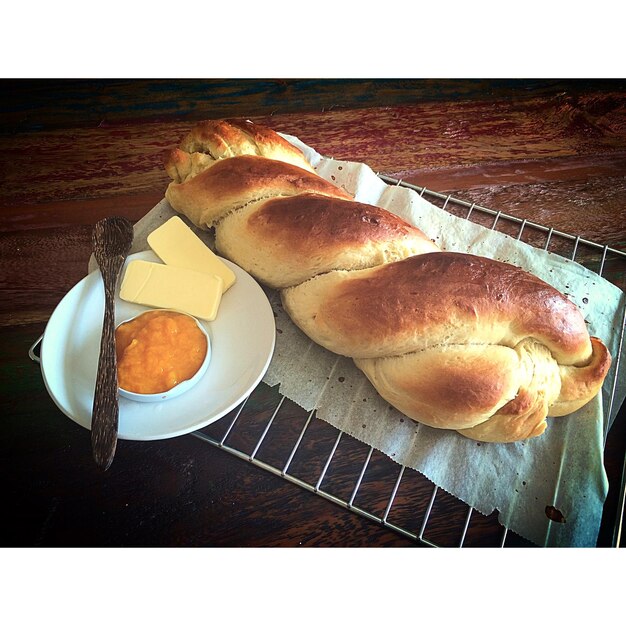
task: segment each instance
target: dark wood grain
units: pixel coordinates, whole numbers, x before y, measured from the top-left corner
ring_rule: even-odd
[[[526,96],[594,93],[599,94],[623,91],[623,82],[612,80],[493,80],[477,79],[473,80],[351,79],[272,79],[256,80],[234,79],[184,80],[69,80],[3,80],[0,84],[3,112],[0,127],[10,132],[105,124],[122,121],[127,124],[137,124],[147,120],[165,121],[172,119],[193,121],[211,117],[227,117],[320,111],[335,111],[342,108],[357,109],[387,105],[414,104],[422,102],[452,102],[466,100],[520,99]]]
[[[119,416],[117,359],[115,329],[115,295],[123,265],[132,246],[134,234],[132,223],[123,217],[116,216],[104,218],[95,224],[92,237],[93,252],[101,274],[104,290],[104,313],[91,420],[91,440],[93,456],[96,464],[104,470],[108,469],[113,461],[117,443]]]
[[[26,357],[31,341],[43,331],[42,323],[0,329],[2,356],[0,374],[0,409],[2,416],[3,448],[0,463],[4,495],[12,504],[10,513],[2,516],[2,546],[328,546],[335,545],[364,546],[372,545],[411,546],[412,542],[339,508],[205,443],[192,436],[154,442],[119,441],[114,463],[105,475],[92,461],[89,432],[66,417],[51,404],[37,367]]]
[[[162,167],[163,154],[199,119],[240,115],[298,137],[326,156],[367,163],[373,169],[428,188],[626,250],[626,215],[623,202],[626,180],[626,90],[624,81],[553,81],[269,80],[255,81],[218,80],[206,81],[0,81],[3,114],[0,124],[0,344],[0,402],[3,450],[0,460],[3,490],[12,507],[1,523],[4,546],[415,546],[413,541],[231,455],[193,435],[156,442],[119,441],[115,461],[105,475],[92,462],[88,432],[63,415],[48,397],[38,366],[26,356],[58,302],[86,273],[93,224],[107,215],[120,215],[136,222],[162,198],[168,179]],[[430,515],[425,517],[435,486],[415,471],[404,472],[387,519],[442,546],[458,545],[465,529],[463,546],[499,546],[503,538],[496,514],[484,516],[437,490]],[[339,498],[349,499],[369,450],[348,436],[342,436],[319,489]],[[623,408],[608,436],[605,463],[610,486],[598,546],[610,545],[616,517],[626,441],[626,418]],[[309,415],[285,400],[256,456],[278,468],[285,462]],[[384,515],[400,467],[382,454],[373,452],[353,504]],[[226,441],[250,453],[276,408],[277,391],[261,385],[243,410]],[[316,479],[337,439],[336,430],[314,418],[288,471],[301,480]],[[626,286],[623,262],[607,256],[604,270],[617,285]],[[235,413],[202,430],[204,435],[221,440]],[[553,237],[550,250],[567,255],[571,242]],[[590,268],[600,264],[595,250],[579,248]],[[544,234],[527,229],[523,239],[542,247]],[[523,548],[529,543],[509,531],[504,545]]]

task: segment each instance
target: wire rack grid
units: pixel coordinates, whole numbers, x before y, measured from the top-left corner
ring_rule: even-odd
[[[261,383],[230,415],[192,434],[204,441],[352,512],[373,521],[418,544],[432,547],[465,546],[512,547],[532,545],[497,522],[497,514],[486,517],[448,494],[410,468],[395,463],[369,446],[315,418],[315,410],[307,413]],[[624,288],[626,281],[626,253],[619,250],[454,197],[429,190],[379,173],[379,177],[387,184],[403,186],[412,189],[444,210],[543,249],[576,261]],[[626,323],[626,304],[621,312],[618,353],[603,387],[604,410],[613,420],[618,410],[615,401]],[[626,485],[626,457],[623,462],[616,515],[612,529],[612,545],[620,544]],[[374,487],[375,498],[366,495],[368,481]],[[387,493],[382,501],[380,493]]]
[[[398,464],[376,450],[315,417],[315,411],[307,412],[261,382],[230,414],[192,434],[211,445],[385,527],[418,544],[435,547],[448,546],[512,547],[533,545],[497,522],[497,512],[487,517],[448,494],[413,469]],[[444,210],[535,246],[578,262],[626,290],[626,252],[445,194],[433,191],[378,173],[385,183],[410,188]],[[603,387],[603,413],[609,416],[605,437],[618,412],[616,392],[623,362],[626,307],[625,301],[619,313],[618,350]],[[626,453],[620,447],[620,475],[609,488],[616,494],[608,544],[620,546],[626,498]],[[38,351],[43,335],[29,348],[29,357],[36,362],[40,361]]]

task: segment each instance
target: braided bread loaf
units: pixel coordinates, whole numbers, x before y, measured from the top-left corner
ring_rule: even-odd
[[[317,175],[299,150],[273,131],[250,122],[225,120],[205,122],[194,128],[165,162],[172,181],[165,194],[172,207],[203,229],[214,228],[217,251],[272,288],[280,289],[284,308],[296,325],[315,342],[338,354],[351,357],[383,398],[412,419],[436,428],[453,429],[470,438],[492,442],[511,442],[540,435],[546,429],[546,417],[570,414],[598,394],[612,359],[602,341],[590,337],[579,309],[562,294],[538,278],[514,266],[478,256],[440,251],[421,231],[386,210],[355,201],[350,195]]]

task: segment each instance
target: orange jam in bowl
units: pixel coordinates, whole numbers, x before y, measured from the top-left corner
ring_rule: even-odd
[[[116,329],[116,343],[118,378],[118,384],[121,394],[134,399],[164,399],[170,391],[187,381],[193,381],[194,377],[207,368],[210,349],[208,335],[195,318],[187,314],[168,310],[151,310],[119,325]],[[135,394],[147,396],[134,398]],[[157,394],[157,398],[152,398],[153,394]]]

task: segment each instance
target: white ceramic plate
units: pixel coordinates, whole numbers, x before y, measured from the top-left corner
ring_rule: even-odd
[[[119,397],[119,438],[133,440],[155,440],[186,434],[212,423],[236,407],[260,382],[269,365],[275,345],[275,324],[273,312],[263,290],[251,276],[228,260],[222,259],[236,274],[237,281],[223,296],[217,318],[212,322],[202,322],[211,338],[212,356],[208,371],[196,385],[181,396],[156,403],[140,403]],[[41,369],[48,392],[61,411],[81,426],[90,428],[104,306],[104,290],[99,270],[89,275],[68,292],[53,313],[46,327],[41,346]],[[148,308],[120,300],[116,295],[116,324]],[[129,256],[127,262],[138,259],[160,262],[155,254],[148,251]]]

